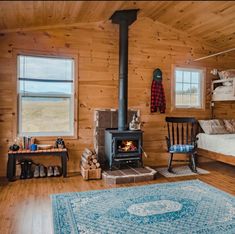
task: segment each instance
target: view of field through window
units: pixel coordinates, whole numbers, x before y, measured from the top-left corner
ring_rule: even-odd
[[[177,68],[175,71],[175,103],[176,107],[181,107],[179,106],[186,107],[201,107],[201,82],[202,72],[199,70],[193,70]]]
[[[74,117],[73,110],[73,59],[66,59],[42,57],[25,56],[21,55],[19,57],[19,75],[18,73],[19,85],[19,133],[23,135],[50,135],[73,135],[73,121]]]
[[[32,133],[37,132],[64,132],[68,131],[70,123],[70,100],[66,98],[40,98],[36,97],[34,98],[26,97],[22,99],[22,132]]]

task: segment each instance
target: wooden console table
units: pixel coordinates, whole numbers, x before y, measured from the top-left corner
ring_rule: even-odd
[[[15,177],[16,171],[16,161],[17,159],[21,159],[25,157],[38,156],[44,156],[42,155],[49,156],[60,156],[61,158],[61,162],[63,178],[67,176],[67,166],[68,152],[66,148],[62,149],[60,149],[54,148],[56,149],[40,150],[33,151],[27,150],[9,151],[8,154],[7,173],[7,177],[9,181],[14,181],[16,176]]]

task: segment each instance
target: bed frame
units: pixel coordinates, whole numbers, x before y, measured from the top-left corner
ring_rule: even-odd
[[[197,148],[197,154],[198,156],[210,159],[217,161],[218,161],[235,166],[235,156],[227,155],[211,151],[199,148]],[[204,133],[204,132],[200,126],[199,122],[197,132],[200,133]]]
[[[218,161],[229,164],[235,166],[235,156],[220,154],[222,153],[218,153],[211,151],[210,151],[203,149],[198,148],[197,151],[197,155],[203,157]]]

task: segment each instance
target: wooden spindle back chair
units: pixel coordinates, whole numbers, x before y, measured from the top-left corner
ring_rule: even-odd
[[[166,119],[168,135],[166,138],[168,153],[169,151],[168,170],[169,172],[173,172],[172,169],[172,162],[175,161],[180,161],[180,162],[184,161],[189,162],[189,166],[192,171],[194,172],[198,171],[196,169],[195,157],[197,148],[197,140],[196,135],[198,131],[198,126],[197,121],[195,118],[187,117],[166,117]],[[174,153],[175,154],[186,154],[189,156],[189,160],[173,160]]]

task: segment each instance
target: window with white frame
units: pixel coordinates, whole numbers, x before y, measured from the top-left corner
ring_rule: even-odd
[[[176,108],[202,108],[203,106],[203,87],[204,73],[202,69],[186,68],[180,67],[176,67],[174,71],[174,79],[175,83],[174,87],[175,87],[174,93],[175,97],[174,96],[175,103],[174,103]]]
[[[17,55],[18,63],[18,135],[23,136],[74,136],[74,59],[68,58],[61,58],[45,56],[39,56]]]

